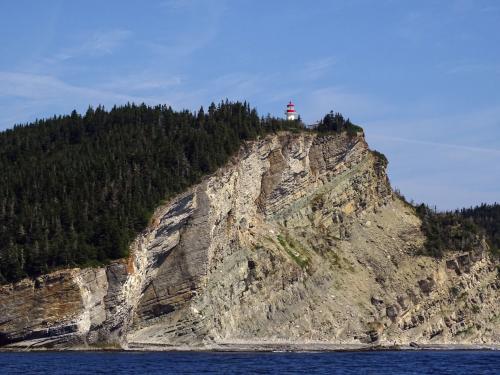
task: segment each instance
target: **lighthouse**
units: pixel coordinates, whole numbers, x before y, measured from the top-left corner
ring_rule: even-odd
[[[287,110],[286,108],[285,115],[287,120],[297,120],[298,118],[298,114],[295,109],[295,105],[290,101],[287,105]]]

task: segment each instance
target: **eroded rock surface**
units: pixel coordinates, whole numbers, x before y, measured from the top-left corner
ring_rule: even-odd
[[[414,209],[393,195],[386,174],[384,162],[369,150],[363,136],[300,134],[282,133],[249,143],[224,168],[158,209],[150,225],[132,244],[130,258],[102,268],[65,270],[0,288],[0,345],[24,347],[58,347],[119,346],[125,348],[211,347],[258,343],[277,345],[287,343],[380,344],[385,345],[400,344],[459,343],[496,344],[500,343],[499,287],[498,272],[485,243],[467,253],[454,253],[442,260],[417,255],[425,242]]]

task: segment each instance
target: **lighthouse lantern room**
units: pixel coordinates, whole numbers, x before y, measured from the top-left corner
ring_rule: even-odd
[[[297,120],[298,118],[298,113],[296,112],[294,104],[290,101],[287,105],[287,110],[286,108],[285,115],[287,120]]]

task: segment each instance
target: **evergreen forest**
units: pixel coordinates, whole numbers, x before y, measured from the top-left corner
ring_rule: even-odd
[[[224,101],[217,105],[212,103],[206,112],[202,107],[195,113],[186,110],[178,112],[167,106],[127,105],[106,110],[102,107],[89,108],[83,116],[74,111],[69,115],[40,120],[2,132],[0,138],[0,283],[15,281],[27,276],[36,276],[60,267],[97,265],[126,256],[131,242],[137,233],[145,228],[155,208],[163,201],[184,190],[221,166],[236,152],[244,141],[282,130],[300,131],[303,127],[300,121],[287,121],[270,117],[262,118],[246,103]]]
[[[448,251],[466,251],[479,245],[482,238],[486,238],[493,256],[500,256],[500,204],[483,204],[479,206],[470,208],[452,211],[438,212],[423,204],[417,206],[416,211],[422,221],[422,229],[426,237],[424,253],[432,256],[441,257]]]
[[[316,131],[320,133],[343,132],[354,136],[363,130],[338,113],[330,112],[310,130],[299,121],[288,121],[268,116],[263,118],[246,102],[230,102],[226,100],[216,105],[212,103],[205,112],[203,106],[197,111],[174,111],[170,106],[153,106],[129,104],[107,110],[103,107],[89,108],[83,116],[75,111],[68,115],[39,120],[0,132],[0,284],[39,275],[58,268],[99,265],[127,256],[130,242],[147,226],[155,207],[194,184],[226,163],[239,149],[243,142],[281,131]],[[500,249],[500,205],[494,204],[452,212],[438,213],[423,205],[415,207],[422,220],[422,228],[427,236],[426,252],[437,257],[450,249],[462,250],[476,243],[479,235],[486,235],[493,249]],[[382,154],[376,153],[383,162],[388,163]]]

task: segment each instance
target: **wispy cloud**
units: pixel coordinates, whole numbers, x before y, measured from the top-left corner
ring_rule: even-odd
[[[393,186],[397,187],[408,197],[420,202],[436,205],[441,209],[452,209],[484,202],[493,202],[499,198],[498,177],[500,170],[499,159],[500,153],[499,149],[441,142],[405,138],[390,136],[379,136],[368,134],[367,139],[370,146],[386,154],[389,160],[389,172]]]
[[[310,80],[315,80],[320,78],[330,71],[336,63],[336,59],[333,57],[326,57],[315,60],[307,62],[303,68],[299,70],[297,75],[299,79],[307,80],[312,81]]]
[[[115,99],[119,101],[134,99],[129,96],[108,91],[101,90],[69,84],[53,76],[47,75],[40,75],[27,73],[7,72],[0,72],[0,96],[9,97],[15,97],[34,100],[42,100],[59,99],[67,97],[67,95],[74,95],[81,97],[107,99]]]
[[[184,78],[180,75],[165,76],[165,74],[153,71],[154,72],[146,72],[138,74],[126,75],[121,75],[117,77],[111,77],[106,81],[97,86],[101,89],[119,92],[140,92],[145,91],[154,92],[158,90],[170,89],[182,85]]]
[[[482,202],[494,202],[500,195],[498,180],[500,173],[500,144],[498,138],[493,136],[500,125],[500,107],[492,107],[474,111],[468,110],[437,116],[424,116],[425,110],[419,115],[412,115],[395,119],[388,116],[382,121],[370,121],[364,125],[369,145],[387,154],[390,161],[389,172],[392,181],[405,195],[418,201],[436,205],[443,209],[452,209],[460,206],[478,204]]]
[[[83,44],[77,51],[81,53],[98,54],[109,54],[113,52],[117,47],[121,45],[132,36],[132,32],[129,30],[118,29],[107,31],[95,32],[91,35],[90,39]]]
[[[413,113],[409,115],[404,113],[391,114],[380,120],[372,120],[368,122],[366,127],[371,134],[382,136],[393,136],[396,132],[399,137],[406,139],[452,144],[456,145],[467,144],[478,148],[477,144],[490,149],[500,149],[500,140],[496,137],[490,137],[489,134],[494,134],[500,125],[500,106],[493,106],[473,111],[465,108],[461,111],[457,109],[454,113],[449,113],[438,115],[426,115],[432,112],[424,108],[417,114]]]
[[[371,135],[370,138],[375,140],[379,140],[395,142],[400,143],[409,143],[418,145],[433,146],[440,148],[448,148],[455,149],[463,151],[479,153],[483,153],[496,155],[500,155],[500,149],[489,148],[464,145],[454,144],[439,142],[428,141],[415,139],[410,139],[390,136],[378,135]]]
[[[133,33],[129,30],[121,29],[112,29],[114,30],[99,31],[95,31],[84,37],[83,40],[79,41],[77,47],[64,48],[51,57],[44,59],[44,62],[49,63],[55,63],[83,56],[88,57],[97,57],[111,54],[114,52],[132,37]]]
[[[0,129],[8,127],[20,122],[32,120],[37,117],[52,116],[52,112],[47,113],[47,108],[59,108],[58,112],[63,113],[75,109],[83,110],[89,105],[95,106],[101,104],[107,106],[129,102],[136,102],[159,103],[159,98],[146,97],[128,94],[100,88],[81,86],[68,83],[56,77],[49,75],[0,71],[0,98],[2,98],[2,107],[8,107],[8,111],[1,111],[4,116],[0,115]],[[16,116],[12,116],[15,107]]]
[[[182,34],[178,34],[171,38],[170,37],[158,38],[154,40],[147,40],[138,42],[138,44],[144,47],[155,56],[159,56],[164,62],[171,62],[182,63],[181,58],[185,58],[197,51],[205,47],[215,40],[218,30],[216,25],[210,25],[204,30],[192,30]]]
[[[162,8],[164,13],[171,17],[176,17],[176,12],[182,12],[182,16],[186,21],[174,29],[158,37],[143,41],[140,44],[159,57],[165,62],[178,61],[207,46],[214,41],[218,34],[220,24],[223,18],[226,7],[226,0],[200,1],[202,0],[164,0],[159,3],[160,8]]]
[[[254,73],[256,74],[238,72],[234,72],[214,78],[209,84],[210,87],[213,87],[214,93],[226,96],[230,98],[232,97],[244,99],[246,97],[250,97],[259,94],[265,95],[267,97],[270,89],[268,82],[275,82],[277,76],[274,74],[266,74]]]

